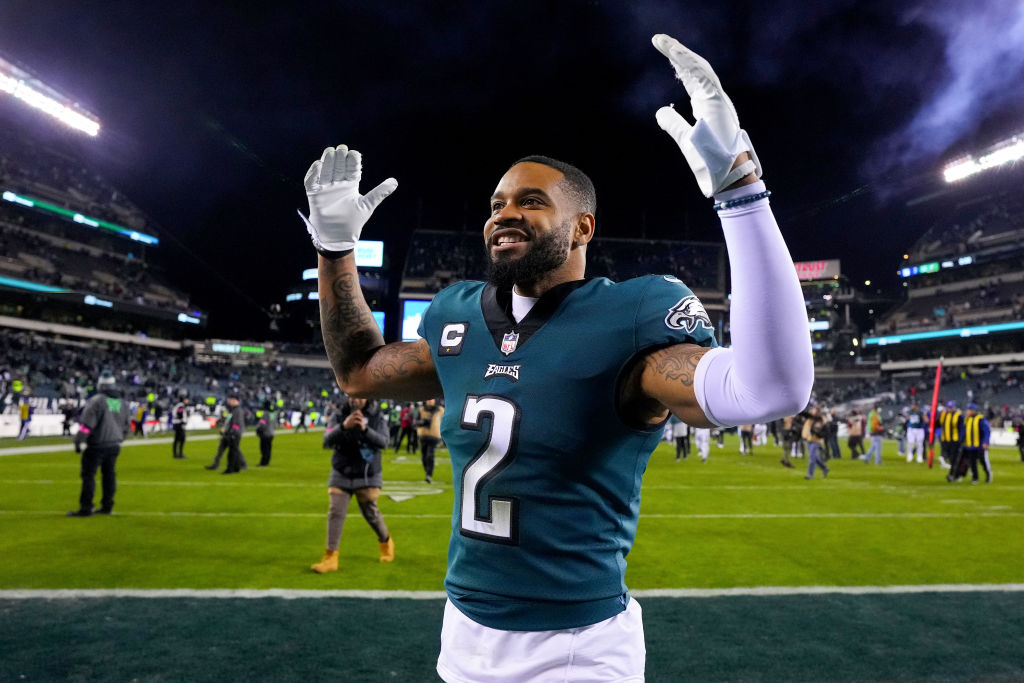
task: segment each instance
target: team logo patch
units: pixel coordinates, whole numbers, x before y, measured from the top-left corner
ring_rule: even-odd
[[[485,380],[490,379],[497,376],[506,377],[514,382],[519,381],[519,374],[521,365],[510,365],[488,364],[484,377]]]
[[[694,333],[700,325],[710,331],[713,327],[704,307],[696,296],[690,295],[682,299],[670,308],[665,319],[665,324],[672,329],[683,329],[689,334]]]
[[[503,336],[502,342],[499,350],[506,355],[513,353],[516,349],[518,344],[519,334],[516,332],[509,332]]]
[[[438,356],[450,356],[459,355],[461,352],[469,324],[468,322],[454,322],[452,323],[447,323],[443,326],[440,338],[438,350]]]

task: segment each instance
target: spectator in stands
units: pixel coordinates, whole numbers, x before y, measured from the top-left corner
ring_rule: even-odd
[[[93,501],[95,490],[95,476],[98,468],[102,473],[102,493],[101,506],[97,512],[106,515],[112,514],[116,487],[116,462],[121,446],[129,430],[130,413],[113,376],[108,374],[101,377],[98,383],[98,391],[86,404],[79,419],[80,427],[74,441],[77,453],[84,442],[85,448],[81,458],[80,474],[82,483],[78,509],[66,513],[71,517],[90,517],[93,513]]]
[[[362,398],[349,397],[344,407],[330,418],[324,435],[323,446],[332,449],[331,471],[328,483],[329,503],[327,531],[327,545],[323,559],[310,567],[316,573],[337,571],[340,540],[351,498],[356,497],[362,515],[377,536],[380,546],[380,562],[390,562],[394,560],[395,549],[393,540],[376,503],[383,485],[382,468],[382,449],[388,445],[387,420],[376,405]]]

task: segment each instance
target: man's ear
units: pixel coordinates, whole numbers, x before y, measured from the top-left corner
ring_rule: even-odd
[[[574,246],[582,246],[587,244],[594,236],[596,225],[596,220],[593,214],[589,213],[583,213],[578,216],[575,223],[572,242]]]

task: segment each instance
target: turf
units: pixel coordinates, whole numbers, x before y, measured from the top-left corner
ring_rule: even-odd
[[[396,541],[397,560],[381,565],[375,538],[352,505],[341,546],[341,571],[321,576],[308,569],[323,554],[329,453],[320,448],[321,434],[282,434],[276,439],[271,467],[259,469],[255,438],[242,441],[251,469],[232,477],[205,470],[217,442],[189,440],[186,460],[172,460],[169,442],[126,445],[118,462],[119,486],[114,516],[67,519],[78,497],[78,456],[71,451],[0,456],[0,589],[112,588],[442,590],[452,497],[446,453],[441,450],[435,483],[426,484],[416,455],[386,452],[382,511]],[[645,477],[641,521],[626,580],[632,589],[1024,583],[1024,536],[1018,532],[1024,513],[1024,468],[1015,449],[993,448],[993,484],[949,484],[942,469],[904,462],[888,442],[882,467],[845,459],[832,461],[828,479],[805,480],[801,459],[793,471],[779,465],[780,449],[768,445],[745,457],[728,438],[724,450],[712,446],[710,462],[676,461],[668,445],[658,446]],[[441,602],[434,600],[140,600],[136,599],[6,600],[0,597],[0,651],[19,653],[5,659],[0,678],[91,680],[305,680],[327,678],[333,667],[353,666],[351,680],[432,680]],[[1012,680],[1024,678],[1024,661],[1013,644],[1024,639],[1024,593],[991,592],[958,594],[840,595],[644,599],[649,680]],[[377,638],[368,639],[361,625],[373,623]]]
[[[217,442],[192,440],[186,448],[187,460],[172,460],[169,442],[126,445],[119,459],[115,516],[67,520],[63,512],[76,507],[78,457],[73,451],[0,456],[0,537],[14,561],[0,564],[0,588],[317,588],[438,590],[442,588],[452,497],[446,453],[441,450],[435,483],[426,484],[416,455],[386,453],[384,494],[379,505],[396,540],[399,562],[379,564],[377,542],[353,502],[342,539],[340,572],[322,577],[308,571],[324,548],[329,452],[320,448],[320,433],[279,435],[270,467],[259,469],[255,438],[243,441],[251,469],[229,477],[202,468],[211,460]],[[1024,512],[1024,464],[1011,449],[993,449],[993,484],[946,483],[943,470],[900,461],[890,447],[881,467],[847,459],[833,461],[829,479],[804,480],[804,469],[784,470],[774,446],[758,448],[753,456],[739,456],[731,439],[724,450],[713,447],[707,464],[693,458],[677,463],[665,443],[655,452],[645,478],[641,522],[626,581],[634,589],[693,587],[995,583],[1023,581],[1024,534],[1018,533]]]

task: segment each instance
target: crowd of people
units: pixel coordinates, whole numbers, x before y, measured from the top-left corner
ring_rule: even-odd
[[[693,243],[680,241],[597,238],[591,245],[587,271],[587,277],[605,277],[618,281],[652,273],[674,272],[694,290],[725,291],[724,250],[722,245]],[[402,277],[409,279],[427,279],[428,288],[437,291],[453,282],[469,279],[484,279],[487,268],[487,261],[477,233],[422,230],[413,234]]]

